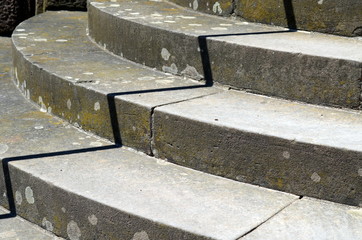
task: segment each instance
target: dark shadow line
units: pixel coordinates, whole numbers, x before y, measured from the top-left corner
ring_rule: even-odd
[[[222,34],[206,35],[202,35],[197,38],[200,38],[217,37],[221,37],[236,36],[253,35],[265,35],[270,34],[287,33],[295,32],[298,30],[292,29],[288,29],[286,30],[275,31],[261,32],[256,32],[238,33],[232,33]]]
[[[7,199],[8,197],[8,202],[10,213],[0,215],[0,219],[11,218],[17,216],[17,212],[15,202],[14,195],[11,178],[10,174],[9,163],[13,161],[20,161],[24,160],[44,158],[49,157],[65,155],[69,155],[82,153],[113,149],[121,147],[118,145],[111,145],[107,146],[78,149],[46,153],[20,156],[6,158],[2,159],[2,164],[4,175],[5,184]]]
[[[292,0],[284,0],[284,5],[285,15],[287,20],[287,24],[289,29],[297,29],[296,19],[295,17],[293,5]]]

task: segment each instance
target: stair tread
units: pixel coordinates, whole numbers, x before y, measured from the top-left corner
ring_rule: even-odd
[[[19,217],[11,217],[13,216],[6,217],[10,213],[1,207],[0,208],[0,222],[1,220],[0,229],[0,239],[13,240],[61,240],[62,238],[57,237],[42,229],[35,225],[30,223]]]
[[[353,61],[362,62],[362,57],[361,49],[362,47],[362,41],[358,38],[352,38],[301,31],[292,32],[285,28],[222,18],[209,15],[183,8],[165,1],[154,1],[150,0],[132,1],[121,0],[113,1],[91,0],[90,4],[99,9],[120,18],[157,28],[164,29],[168,31],[197,36],[208,36],[216,39],[220,41],[228,41],[232,43],[280,51],[313,55],[331,58],[343,59]]]
[[[355,151],[362,151],[362,122],[361,113],[357,111],[350,111],[287,101],[264,96],[234,91],[230,91],[217,94],[157,108],[155,112],[161,112],[178,116],[181,118],[186,118],[220,127],[232,128],[241,131],[276,137],[292,141],[313,144],[317,146],[326,146]]]
[[[38,111],[26,101],[7,77],[2,77],[1,82],[1,117],[2,127],[0,131],[2,137],[1,150],[1,158],[9,162],[10,166],[15,168],[24,175],[29,175],[44,182],[49,188],[59,188],[71,194],[82,196],[89,202],[98,202],[118,212],[124,212],[131,215],[185,231],[190,232],[200,237],[209,237],[215,239],[234,239],[249,231],[292,202],[296,200],[298,196],[261,188],[206,174],[182,167],[123,148],[117,148],[103,140],[90,136],[71,127],[59,119]],[[18,212],[22,212],[21,208],[27,205],[36,204],[43,206],[48,204],[33,181],[23,183],[26,188],[32,189],[31,197],[25,189],[25,195],[18,189],[13,190],[23,198],[16,197]],[[13,183],[20,180],[14,175],[12,179]],[[97,209],[87,215],[97,214]],[[47,221],[52,221],[52,217],[46,217]]]
[[[360,81],[362,69],[362,38],[349,38],[324,34],[299,31],[293,31],[283,28],[239,21],[222,18],[188,10],[165,1],[151,1],[147,0],[135,1],[119,0],[115,1],[91,0],[88,9],[89,34],[99,45],[116,54],[138,63],[174,74],[187,76],[197,80],[204,79],[209,82],[215,82],[239,89],[246,89],[256,93],[315,104],[350,108],[355,109],[360,108]]]
[[[267,238],[271,240],[285,240],[297,237],[298,240],[312,240],[331,239],[358,240],[362,239],[362,208],[347,207],[336,204],[327,204],[315,199],[305,198],[294,203],[272,219],[257,229],[241,239],[244,240],[259,240]]]
[[[110,138],[111,131],[121,135],[123,144],[185,166],[210,173],[255,184],[286,191],[301,195],[306,195],[358,206],[360,200],[359,191],[351,190],[361,188],[359,174],[361,159],[361,122],[359,112],[310,105],[204,85],[198,82],[149,69],[120,58],[99,49],[88,39],[84,30],[87,16],[83,13],[67,12],[48,12],[23,23],[16,29],[28,35],[13,36],[15,55],[16,76],[21,76],[20,87],[26,96],[41,105],[46,109],[52,108],[52,112],[99,135]],[[109,117],[110,112],[116,114],[117,124],[125,124],[117,130]],[[109,98],[104,96],[114,96],[117,101],[113,110]],[[74,32],[73,38],[64,38],[65,35],[70,36]],[[23,64],[21,58],[24,58],[28,65]],[[172,113],[172,120],[167,117]],[[294,171],[297,167],[301,171]],[[62,39],[68,41],[56,41]]]

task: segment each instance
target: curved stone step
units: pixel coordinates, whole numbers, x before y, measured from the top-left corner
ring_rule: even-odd
[[[361,81],[362,67],[362,40],[304,32],[293,32],[287,29],[225,19],[190,11],[163,1],[133,1],[125,0],[109,1],[91,0],[88,5],[90,36],[99,44],[114,53],[136,62],[168,72],[180,75],[185,75],[198,79],[204,78],[209,84],[215,82],[272,96],[303,101],[310,103],[351,108],[360,108]]]
[[[77,130],[61,120],[39,110],[26,101],[10,80],[10,76],[0,76],[0,161],[0,204],[11,209],[11,216],[18,215],[58,235],[71,240],[90,239],[160,239],[225,239],[230,240],[238,238],[269,219],[293,202],[298,200],[298,196],[261,188],[199,172],[172,164],[128,149],[120,148],[104,140]],[[3,223],[6,216],[0,210],[0,239],[6,234],[1,230],[7,225]]]
[[[12,216],[16,213],[49,230],[70,240],[91,239],[130,239],[135,240],[160,239],[223,239],[232,240],[240,237],[255,240],[275,236],[270,233],[276,229],[279,239],[284,239],[291,234],[304,232],[306,236],[350,237],[354,240],[361,240],[361,208],[351,207],[313,199],[300,200],[295,196],[220,178],[181,167],[126,149],[115,146],[106,141],[77,130],[61,120],[39,110],[27,102],[12,83],[8,74],[2,74],[0,78],[0,158],[2,162],[0,166],[0,183],[0,205],[7,205],[10,199]],[[0,238],[13,239],[7,231],[1,231],[6,227],[20,229],[19,218],[5,219],[8,214],[0,209]],[[0,46],[0,57],[9,55],[9,42]],[[1,58],[0,73],[8,73],[10,62],[4,64]],[[27,239],[43,239],[38,235],[32,234]],[[301,213],[301,209],[309,209]]]
[[[145,68],[109,54],[96,47],[87,37],[84,31],[86,16],[80,13],[60,12],[43,14],[23,23],[17,30],[23,34],[13,36],[14,52],[14,66],[18,84],[27,97],[38,103],[43,109],[58,115],[85,129],[123,144],[188,167],[214,174],[246,182],[294,193],[298,195],[305,195],[353,205],[360,205],[362,197],[361,171],[362,163],[362,120],[359,112],[340,110],[297,103],[242,92],[224,90]]]
[[[362,36],[362,3],[358,0],[331,0],[327,1],[321,0],[317,1],[313,0],[305,0],[301,1],[291,0],[204,0],[168,0],[181,6],[191,8],[191,9],[221,16],[238,16],[249,21],[269,24],[297,29],[301,29],[309,31],[314,31],[332,34],[348,36]]]

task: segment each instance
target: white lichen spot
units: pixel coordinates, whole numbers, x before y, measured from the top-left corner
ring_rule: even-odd
[[[232,24],[220,23],[222,24],[218,24],[221,26],[232,26]]]
[[[145,77],[141,77],[137,78],[138,80],[145,81],[150,81],[155,79],[155,77],[149,76],[143,76]]]
[[[172,20],[166,20],[163,22],[168,23],[176,23],[176,21]]]
[[[16,191],[15,194],[15,200],[17,205],[21,205],[22,203],[22,199],[23,201],[22,195],[20,191]]]
[[[93,214],[92,215],[88,217],[88,222],[89,220],[90,224],[94,226],[97,225],[98,220],[96,216]]]
[[[76,146],[81,145],[81,144],[77,142],[73,142],[72,145]]]
[[[202,26],[202,24],[192,23],[187,25],[191,26]]]
[[[47,109],[48,114],[49,113],[52,113],[52,108],[49,106]]]
[[[221,6],[219,2],[216,2],[213,6],[213,12],[218,14],[222,14],[222,10]]]
[[[181,18],[186,19],[196,19],[196,17],[192,16],[181,16]]]
[[[103,146],[104,145],[100,142],[92,142],[91,141],[90,146],[97,147]]]
[[[67,107],[70,111],[71,107],[72,104],[70,99],[68,99],[67,102]]]
[[[135,131],[137,130],[135,126],[132,126],[132,130]]]
[[[66,211],[67,210],[63,207],[62,206],[61,210],[64,214]]]
[[[42,221],[42,225],[45,229],[49,231],[53,231],[54,228],[53,227],[52,223],[49,221],[44,217]]]
[[[324,1],[325,0],[319,0],[318,3],[320,5],[322,5]]]
[[[165,48],[162,48],[161,53],[162,58],[167,61],[167,59],[168,61],[171,55],[169,51]]]
[[[47,42],[47,39],[43,38],[36,38],[38,39],[34,39],[34,41],[39,42]]]
[[[30,90],[28,88],[26,91],[26,98],[30,100]]]
[[[148,235],[147,232],[143,231],[135,233],[132,239],[130,240],[150,240]]]
[[[39,130],[43,129],[45,128],[41,125],[36,125],[34,128],[34,129]]]
[[[7,152],[9,148],[6,144],[0,144],[0,154],[3,154]]]
[[[162,69],[165,73],[166,72],[173,74],[177,74],[178,73],[178,69],[175,63],[172,63],[170,67],[168,66],[163,66]]]
[[[95,73],[91,72],[85,72],[81,74],[88,75],[93,75]]]
[[[157,164],[162,165],[169,165],[170,163],[168,161],[160,159],[157,159]]]
[[[29,204],[34,204],[35,200],[34,198],[33,191],[31,188],[31,186],[30,188],[29,186],[25,188],[25,195],[26,199]]]
[[[67,42],[69,40],[65,39],[57,39],[56,42]]]
[[[321,178],[318,174],[319,173],[314,172],[311,176],[311,180],[317,183],[320,182]]]
[[[180,73],[185,76],[190,77],[197,80],[200,80],[204,77],[200,74],[199,74],[195,67],[187,65],[187,67]]]
[[[282,154],[285,159],[289,159],[290,157],[290,153],[287,151],[283,151],[283,153]]]
[[[120,7],[120,4],[111,4],[108,6],[113,7]]]
[[[94,105],[94,109],[95,111],[99,111],[100,109],[100,103],[98,102],[97,101]]]
[[[81,232],[76,222],[72,220],[68,223],[67,228],[67,234],[70,240],[79,240],[81,236]]]
[[[17,32],[23,32],[27,30],[24,29],[16,29]]]
[[[223,27],[212,27],[211,30],[222,31],[224,31],[229,30],[227,28]]]
[[[358,175],[362,177],[362,168],[361,168],[359,169],[358,170]]]
[[[193,5],[193,10],[197,10],[198,8],[198,0],[194,0]]]
[[[347,211],[348,213],[349,214],[354,217],[360,220],[362,220],[362,208],[356,209],[358,208],[354,208],[352,209],[351,209]]]

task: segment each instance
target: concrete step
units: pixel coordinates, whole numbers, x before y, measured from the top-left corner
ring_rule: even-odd
[[[0,239],[5,240],[62,240],[63,238],[56,237],[43,229],[39,228],[39,226],[33,224],[19,217],[12,216],[9,211],[1,207],[0,208]]]
[[[327,1],[321,0],[317,1],[313,0],[295,1],[297,0],[275,0],[271,1],[259,0],[168,0],[183,6],[199,11],[226,17],[235,16],[254,22],[264,23],[296,29],[301,29],[310,31],[314,31],[332,34],[350,36],[362,36],[362,5],[359,0],[331,0]]]
[[[261,233],[262,229],[277,221],[282,229],[292,225],[288,219],[282,220],[284,216],[291,214],[304,224],[293,225],[293,231],[303,231],[310,236],[349,236],[356,240],[361,240],[361,208],[310,199],[304,200],[297,196],[225,179],[179,166],[125,148],[121,148],[106,141],[76,129],[60,119],[39,111],[24,98],[10,80],[9,74],[0,78],[0,144],[0,158],[2,162],[0,169],[0,189],[0,205],[10,207],[12,213],[23,217],[62,237],[72,240],[89,239],[130,239],[134,240],[165,239],[225,239],[230,240],[247,238],[251,234],[257,234],[249,239],[265,239],[265,236],[272,237],[268,231]],[[301,205],[317,213],[306,216],[299,211]],[[288,239],[290,229],[278,233],[281,239]],[[1,54],[9,55],[8,48],[0,47]],[[74,23],[78,21],[74,12],[67,17],[73,16]],[[340,228],[340,221],[346,224],[344,228]],[[326,218],[333,215],[333,222]],[[310,222],[311,215],[315,218]],[[54,14],[48,14],[55,19]],[[0,229],[5,225],[0,223]]]
[[[198,80],[205,79],[210,84],[215,82],[233,87],[267,95],[296,100],[317,104],[359,109],[361,104],[362,40],[307,32],[296,32],[283,28],[236,21],[190,11],[164,1],[139,0],[135,1],[123,0],[109,1],[91,0],[88,5],[89,19],[89,34],[99,44],[108,50],[132,61],[178,75],[185,75]]]
[[[85,33],[86,14],[71,12],[55,12],[43,14],[21,24],[13,37],[15,73],[18,85],[26,97],[39,104],[43,111],[48,111],[63,118],[77,126],[124,145],[187,167],[245,182],[285,191],[299,195],[315,197],[357,206],[362,203],[362,144],[362,120],[360,112],[341,110],[298,103],[236,91],[220,89],[145,68],[114,56],[101,50],[88,39]]]

